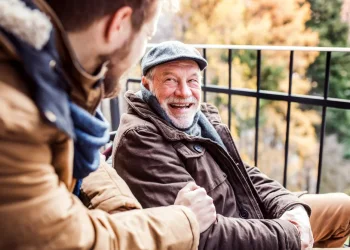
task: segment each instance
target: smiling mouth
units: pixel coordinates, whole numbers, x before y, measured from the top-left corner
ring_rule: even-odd
[[[174,104],[169,104],[170,107],[176,109],[187,109],[193,106],[194,105],[193,103],[183,104],[176,104],[172,103]]]

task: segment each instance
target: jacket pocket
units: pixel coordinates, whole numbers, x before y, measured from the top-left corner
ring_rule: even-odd
[[[185,144],[181,142],[178,142],[173,145],[173,146],[180,156],[185,160],[193,158],[197,158],[203,156],[206,151],[206,149],[199,144],[195,143],[187,143],[185,146]]]
[[[222,170],[215,160],[205,148],[199,144],[194,142],[187,143],[177,142],[173,146],[182,160],[186,169],[191,176],[195,181],[197,185],[205,188],[208,193],[213,190],[227,180],[227,176]]]

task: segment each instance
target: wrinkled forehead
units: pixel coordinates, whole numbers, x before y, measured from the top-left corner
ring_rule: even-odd
[[[155,74],[160,74],[174,72],[179,69],[193,72],[194,73],[198,73],[196,74],[200,75],[200,69],[198,65],[195,61],[191,60],[175,60],[177,61],[173,61],[158,65],[159,66],[154,67]]]

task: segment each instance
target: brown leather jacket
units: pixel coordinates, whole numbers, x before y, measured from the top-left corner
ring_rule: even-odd
[[[76,197],[71,192],[75,183],[73,176],[73,141],[63,133],[43,120],[33,100],[29,82],[22,70],[22,63],[13,46],[0,32],[0,231],[0,249],[121,249],[125,250],[138,249],[197,249],[199,238],[199,230],[194,214],[183,206],[172,206],[143,210],[125,183],[117,174],[115,170],[102,161],[100,168],[84,180],[82,187],[84,201],[88,208]],[[65,73],[72,84],[72,100],[90,112],[95,110],[103,95],[103,87],[93,88],[94,83],[104,75],[105,67],[102,67],[101,72],[93,76],[81,70],[74,58],[60,23],[43,0],[34,0],[38,7],[50,17],[57,31],[57,43],[60,50],[60,55],[65,67]],[[32,30],[35,34],[41,30]],[[8,0],[2,0],[1,4]],[[19,29],[18,24],[14,28]]]
[[[202,104],[201,110],[218,133],[228,151],[209,139],[190,136],[170,126],[153,112],[145,102],[136,95],[128,91],[126,98],[128,105],[128,112],[122,116],[121,123],[114,143],[113,166],[129,186],[144,207],[166,206],[173,203],[179,190],[189,181],[194,181],[200,186],[204,187],[209,195],[213,198],[217,213],[217,221],[206,232],[202,233],[200,241],[200,249],[239,249],[300,250],[300,241],[298,232],[292,223],[278,219],[284,212],[298,204],[302,205],[310,212],[310,208],[279,184],[260,172],[258,168],[247,166],[241,160],[227,126],[222,123],[216,108],[208,104]]]

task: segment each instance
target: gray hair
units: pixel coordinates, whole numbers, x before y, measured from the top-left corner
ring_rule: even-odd
[[[154,68],[149,69],[146,74],[145,76],[149,81],[153,81],[154,76],[154,72],[156,67],[152,67]]]

